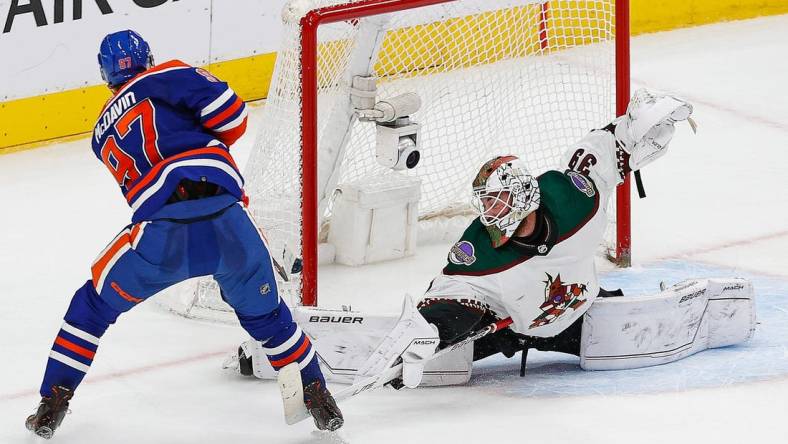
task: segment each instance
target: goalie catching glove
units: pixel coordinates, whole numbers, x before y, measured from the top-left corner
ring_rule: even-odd
[[[627,113],[615,119],[615,137],[624,150],[630,155],[629,166],[635,172],[665,154],[668,145],[674,134],[676,122],[687,120],[694,132],[697,126],[690,116],[693,111],[692,105],[674,96],[653,94],[644,89],[637,90],[627,106]]]
[[[403,364],[402,375],[402,382],[406,387],[415,388],[421,383],[425,365],[435,353],[440,341],[437,326],[429,324],[419,312],[411,296],[407,294],[404,300],[402,313],[394,328],[376,348],[368,359],[359,369],[357,373],[357,379],[361,379],[378,374],[397,363],[400,358]]]

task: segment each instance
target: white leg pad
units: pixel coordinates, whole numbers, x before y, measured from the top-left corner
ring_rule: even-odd
[[[247,356],[252,356],[252,363],[253,373],[255,377],[263,379],[277,379],[277,373],[270,364],[261,342],[251,339],[244,342],[241,346]]]
[[[607,370],[640,368],[672,362],[709,348],[716,348],[745,342],[751,338],[755,329],[755,304],[752,284],[745,279],[724,278],[720,279],[694,279],[681,282],[657,294],[641,296],[597,298],[584,316],[581,341],[581,368],[588,370]]]
[[[369,358],[378,346],[397,323],[399,314],[379,314],[371,315],[353,311],[331,310],[309,307],[295,307],[292,316],[310,338],[316,351],[322,372],[327,381],[342,383],[353,383],[359,369]],[[421,386],[457,385],[466,383],[470,378],[472,369],[473,343],[426,363]],[[241,345],[247,356],[252,356],[253,375],[262,379],[277,379],[277,374],[271,366],[260,343],[249,339]]]
[[[316,352],[321,369],[327,381],[349,384],[353,382],[360,366],[366,362],[376,348],[396,324],[400,314],[367,314],[353,311],[325,309],[299,306],[292,310],[294,319],[310,339]],[[259,379],[277,379],[277,374],[270,364],[260,342],[253,340],[248,340],[241,345],[246,355],[252,357],[253,374]]]
[[[325,378],[329,381],[352,384],[360,368],[397,323],[400,314],[371,314],[352,311],[322,309],[312,307],[296,307],[293,312],[295,320],[309,337],[318,356],[319,362]]]

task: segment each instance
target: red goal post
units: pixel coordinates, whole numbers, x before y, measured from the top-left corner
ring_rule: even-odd
[[[630,17],[629,0],[616,0],[615,28],[616,32],[616,115],[623,115],[626,111],[631,94],[630,87]],[[631,216],[630,193],[630,173],[624,177],[624,183],[617,188],[617,220],[616,228],[617,238],[614,260],[616,264],[622,267],[629,267],[631,263]]]
[[[315,224],[319,219],[318,210],[317,169],[313,167],[318,161],[318,28],[322,25],[426,6],[455,2],[459,0],[368,0],[355,3],[334,5],[309,11],[301,19],[301,101],[302,159],[303,171],[301,177],[302,195],[301,218],[302,222],[301,251],[303,259],[303,268],[301,282],[301,300],[303,305],[313,306],[317,304],[318,235],[319,227]],[[624,114],[630,96],[629,65],[629,0],[615,0],[615,54],[616,114]],[[615,262],[621,266],[629,266],[631,253],[630,214],[630,185],[628,176],[617,192]],[[543,16],[549,15],[551,0],[543,3]]]

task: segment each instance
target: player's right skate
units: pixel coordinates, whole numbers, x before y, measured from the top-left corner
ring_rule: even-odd
[[[61,423],[68,410],[69,402],[73,395],[73,390],[62,386],[54,386],[51,390],[51,396],[42,398],[35,414],[29,416],[25,422],[26,428],[38,436],[49,440]]]
[[[335,431],[343,425],[344,421],[342,414],[333,397],[325,385],[324,379],[321,374],[314,378],[303,379],[302,374],[297,363],[290,363],[278,371],[277,379],[283,403],[285,422],[291,425],[312,416],[316,426],[320,430]]]
[[[334,431],[340,428],[344,422],[343,416],[333,397],[320,381],[315,381],[304,388],[304,402],[308,411],[313,417],[316,427],[321,430],[325,430]]]

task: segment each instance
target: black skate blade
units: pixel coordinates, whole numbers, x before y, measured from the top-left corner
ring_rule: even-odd
[[[321,431],[333,432],[337,430],[343,426],[344,422],[343,417],[339,416],[334,416],[330,418],[320,417],[318,413],[317,415],[313,415],[314,423],[317,429]]]
[[[27,429],[37,436],[44,439],[51,439],[54,433],[53,429],[47,426],[43,426],[36,428],[33,422],[34,416],[29,416],[25,422],[25,425]]]
[[[336,417],[328,420],[326,424],[326,430],[333,432],[337,430],[342,427],[344,423],[344,419],[340,417]]]
[[[52,438],[54,434],[54,432],[51,428],[44,426],[34,431],[35,435],[39,437],[47,440]]]

